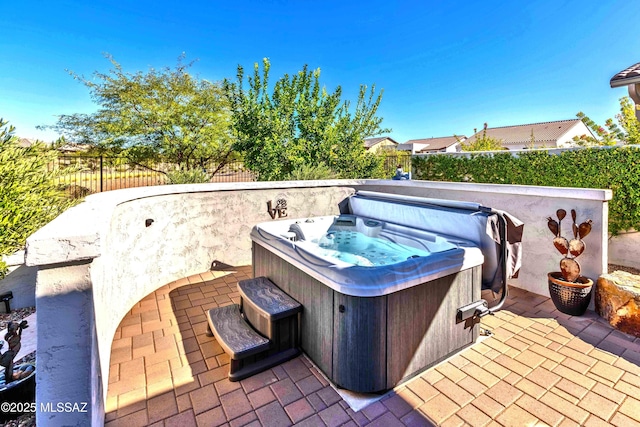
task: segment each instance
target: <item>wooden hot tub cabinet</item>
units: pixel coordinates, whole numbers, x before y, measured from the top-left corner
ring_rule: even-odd
[[[456,321],[457,308],[480,299],[482,266],[475,267],[390,294],[373,297],[361,297],[342,294],[307,274],[254,241],[253,246],[253,277],[266,276],[285,292],[302,304],[301,325],[301,348],[336,386],[358,392],[379,392],[389,389],[475,342],[479,326]]]

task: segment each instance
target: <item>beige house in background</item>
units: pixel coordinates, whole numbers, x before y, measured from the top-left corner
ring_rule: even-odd
[[[58,151],[63,154],[84,153],[89,151],[92,145],[87,144],[67,143],[57,148]]]
[[[397,150],[409,151],[413,154],[419,154],[439,152],[457,152],[461,151],[461,146],[460,142],[466,140],[465,136],[458,137],[454,136],[449,136],[447,137],[441,137],[418,139],[410,140],[402,144],[398,145]]]
[[[382,149],[391,150],[395,150],[398,145],[396,141],[389,137],[377,137],[375,138],[369,138],[364,140],[364,145],[367,151],[372,152],[376,152]]]
[[[510,150],[515,150],[531,148],[563,148],[575,146],[574,137],[579,137],[583,135],[595,137],[589,128],[579,119],[566,120],[492,128],[486,128],[486,134],[487,136],[501,141],[504,148]],[[471,144],[476,139],[482,137],[484,130],[480,130],[469,138],[466,142]]]

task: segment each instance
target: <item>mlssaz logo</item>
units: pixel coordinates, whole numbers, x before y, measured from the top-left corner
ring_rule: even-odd
[[[267,204],[268,212],[272,219],[281,218],[287,216],[286,209],[287,211],[287,203],[285,199],[278,199],[276,202],[276,206],[272,208],[272,201],[268,201]]]

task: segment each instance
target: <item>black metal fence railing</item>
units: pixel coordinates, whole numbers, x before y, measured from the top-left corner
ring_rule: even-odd
[[[57,178],[58,183],[75,197],[83,197],[89,194],[118,189],[147,186],[163,185],[168,183],[166,172],[175,170],[176,166],[172,164],[154,164],[151,169],[130,164],[126,158],[118,157],[78,155],[61,155],[50,166],[51,170],[55,169],[60,171]],[[216,171],[209,181],[215,183],[232,182],[247,182],[256,181],[253,173],[244,167],[243,162],[235,160],[228,163],[218,170],[218,164],[212,163],[205,168],[207,173],[211,174]],[[390,154],[385,157],[384,166],[384,174],[381,178],[389,179],[395,175],[397,167],[401,166],[405,172],[411,171],[411,156]]]
[[[74,156],[60,156],[49,168],[61,170],[57,178],[59,184],[80,197],[93,193],[126,188],[160,185],[168,183],[166,172],[175,170],[175,165],[167,164],[154,164],[151,169],[129,164],[126,158],[101,156]],[[254,180],[253,174],[245,168],[241,161],[231,161],[218,170],[211,178],[209,182],[245,182]],[[218,164],[210,164],[205,168],[207,173],[212,173],[218,168]]]

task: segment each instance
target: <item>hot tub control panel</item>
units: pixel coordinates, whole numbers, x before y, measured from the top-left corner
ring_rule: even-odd
[[[340,230],[352,230],[357,231],[369,237],[378,237],[383,228],[383,222],[374,219],[362,218],[352,215],[343,214],[337,217],[332,225],[329,229],[328,232]]]

